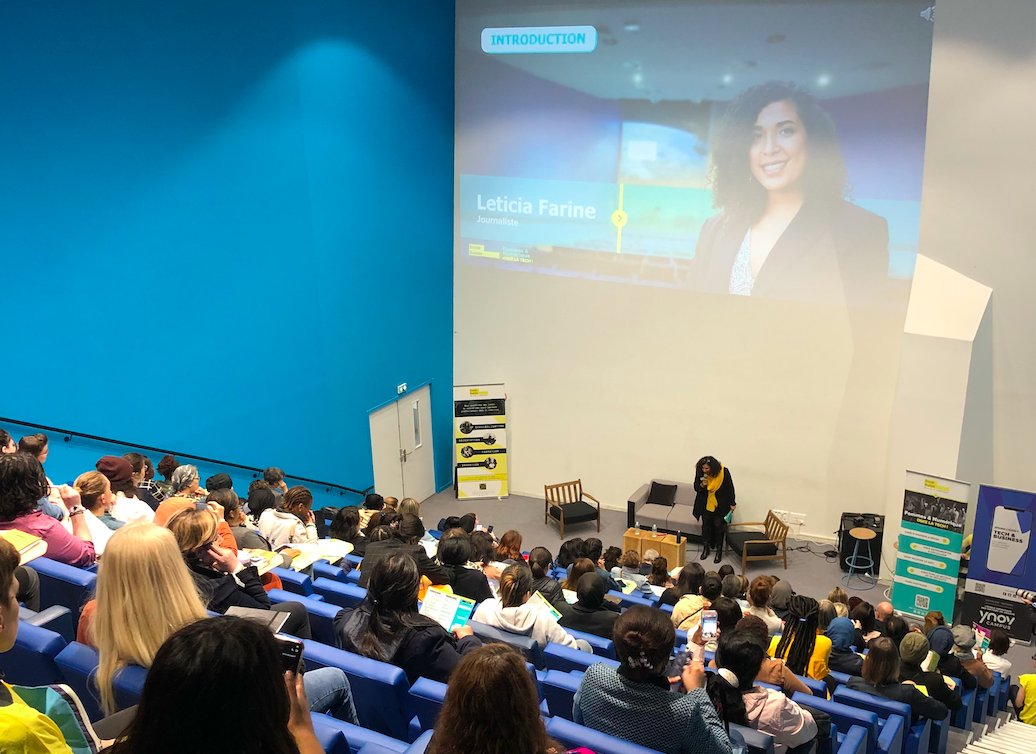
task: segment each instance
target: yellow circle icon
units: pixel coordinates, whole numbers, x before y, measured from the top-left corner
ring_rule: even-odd
[[[613,212],[611,216],[611,220],[612,224],[619,228],[620,228],[626,225],[628,221],[628,216],[626,212],[620,209]]]

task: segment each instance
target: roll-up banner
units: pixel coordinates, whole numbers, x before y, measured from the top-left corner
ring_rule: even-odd
[[[908,471],[906,477],[902,518],[895,572],[892,589],[892,604],[896,611],[921,618],[930,611],[940,611],[950,622],[954,613],[965,522],[971,484]]]
[[[960,622],[973,623],[988,629],[1001,628],[1014,640],[1031,642],[1033,626],[1031,602],[1036,598],[1036,551],[1030,547],[1033,517],[1036,512],[1036,494],[982,485],[979,490],[970,560]]]
[[[507,425],[506,408],[506,395],[503,383],[484,385],[462,385],[454,387],[456,495],[458,499],[487,498],[501,498],[508,495]]]

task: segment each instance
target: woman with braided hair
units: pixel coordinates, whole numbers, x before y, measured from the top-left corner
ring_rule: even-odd
[[[818,614],[819,604],[815,599],[802,595],[793,595],[789,601],[789,610],[783,633],[772,638],[770,646],[770,656],[784,660],[788,668],[797,675],[805,675],[816,680],[825,680],[829,674],[828,660],[830,656],[832,645],[829,638],[818,632]]]

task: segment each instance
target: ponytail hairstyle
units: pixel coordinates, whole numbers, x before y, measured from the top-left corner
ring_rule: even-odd
[[[522,563],[509,566],[503,571],[499,581],[499,593],[501,601],[503,607],[517,607],[524,604],[526,595],[532,594],[532,573],[526,564]]]
[[[797,675],[804,675],[815,646],[818,623],[818,604],[815,599],[802,595],[793,595],[789,601],[789,612],[784,631],[777,645],[774,653],[776,657],[785,659],[786,666]]]
[[[617,658],[629,679],[639,682],[648,682],[657,677],[663,677],[675,642],[675,630],[672,622],[663,611],[639,605],[630,608],[619,616],[613,627],[613,640]]]
[[[753,687],[755,679],[759,672],[765,655],[763,648],[755,637],[739,633],[732,632],[721,634],[715,658],[718,670],[707,679],[706,691],[724,724],[748,725],[747,715],[742,695]]]
[[[406,629],[419,624],[422,618],[418,613],[418,594],[420,582],[420,573],[412,556],[405,552],[396,552],[376,563],[370,575],[366,601],[370,608],[367,630],[360,633],[358,647],[364,656],[386,662],[391,660],[388,647],[394,643],[396,636]]]
[[[547,548],[541,547],[536,547],[531,550],[528,561],[529,566],[534,579],[538,580],[547,577],[552,563],[552,557],[550,552]]]
[[[82,505],[93,513],[103,504],[102,498],[107,494],[111,494],[111,485],[107,478],[98,471],[92,471],[81,474],[75,481],[73,486],[80,494]]]

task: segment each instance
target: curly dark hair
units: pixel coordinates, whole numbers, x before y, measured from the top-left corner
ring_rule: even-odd
[[[802,183],[804,196],[811,200],[837,200],[842,198],[846,189],[846,170],[838,144],[835,126],[829,115],[822,109],[813,95],[791,83],[772,81],[745,90],[729,104],[720,122],[717,134],[713,140],[711,175],[714,205],[733,216],[739,216],[753,223],[762,213],[767,203],[767,190],[750,177],[749,150],[753,140],[756,120],[762,109],[775,102],[788,101],[794,105],[805,129],[810,159]]]
[[[34,455],[26,452],[18,452],[11,454],[0,454],[0,520],[8,521],[33,510],[40,499],[47,496],[49,487],[42,466]]]
[[[179,467],[180,463],[173,455],[167,454],[161,458],[157,466],[157,470],[167,481],[171,481],[171,477],[174,471]]]

